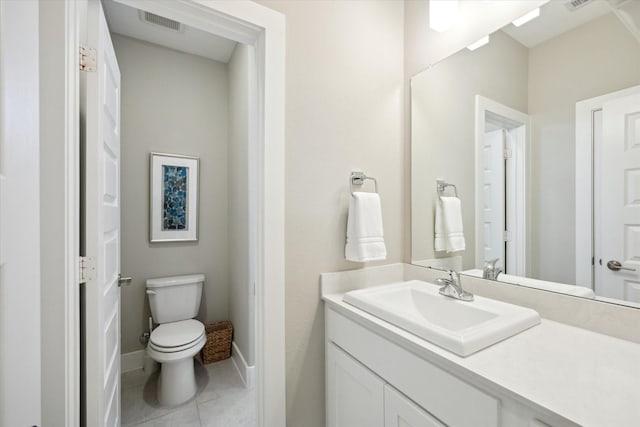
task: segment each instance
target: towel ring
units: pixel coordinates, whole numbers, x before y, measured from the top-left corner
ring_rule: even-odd
[[[374,184],[374,188],[376,193],[378,192],[377,181],[375,178],[367,176],[362,172],[351,172],[350,176],[349,181],[350,192],[353,197],[354,191],[353,186],[356,185],[360,186],[363,185],[365,180],[373,180]]]
[[[443,196],[444,192],[447,187],[453,187],[455,197],[458,197],[457,189],[456,185],[445,182],[447,181],[441,180],[437,180],[436,183],[438,196],[439,198]]]

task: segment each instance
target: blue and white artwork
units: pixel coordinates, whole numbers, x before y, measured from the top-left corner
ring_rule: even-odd
[[[195,157],[182,155],[159,153],[150,153],[150,228],[149,239],[151,243],[162,242],[198,241],[198,227],[199,159]]]
[[[163,197],[162,216],[162,230],[188,230],[188,167],[182,166],[162,165],[162,193]]]

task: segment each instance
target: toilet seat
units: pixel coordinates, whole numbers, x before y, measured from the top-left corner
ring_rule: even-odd
[[[205,335],[205,329],[202,323],[193,319],[167,323],[159,325],[156,329],[152,331],[149,342],[150,347],[159,352],[171,353],[186,350],[194,346]]]
[[[158,346],[153,343],[149,342],[149,347],[160,353],[175,353],[190,349],[192,347],[200,342],[200,338],[204,336],[204,333],[202,336],[191,342],[181,346],[171,347],[170,348]]]
[[[170,349],[155,346],[150,341],[146,348],[146,353],[155,361],[162,364],[167,363],[171,364],[176,363],[180,363],[191,360],[190,363],[193,364],[192,358],[203,348],[206,342],[206,334],[203,333],[200,338],[196,339],[196,341],[183,346],[177,347]]]

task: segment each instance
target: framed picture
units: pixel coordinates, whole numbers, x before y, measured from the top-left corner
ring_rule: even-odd
[[[198,198],[199,176],[199,159],[195,157],[160,153],[150,153],[150,242],[198,241]]]

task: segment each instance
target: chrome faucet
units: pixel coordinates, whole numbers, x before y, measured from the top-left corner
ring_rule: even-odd
[[[497,266],[497,262],[501,259],[498,258],[485,262],[483,273],[483,278],[490,280],[497,280],[498,276],[502,271],[500,267]]]
[[[439,293],[445,296],[468,302],[473,301],[474,297],[471,293],[467,292],[462,289],[460,278],[460,273],[450,270],[448,272],[450,278],[442,278],[436,279],[436,283],[441,286]]]

